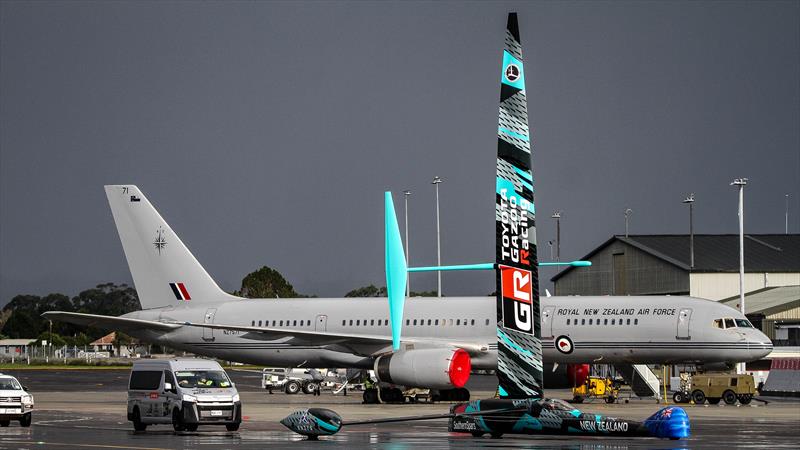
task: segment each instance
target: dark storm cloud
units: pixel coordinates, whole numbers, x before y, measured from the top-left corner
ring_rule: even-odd
[[[736,233],[736,192],[727,184],[738,175],[751,178],[746,191],[746,229],[750,232],[783,232],[784,193],[791,193],[792,230],[797,233],[800,214],[800,37],[797,2],[706,2],[384,3],[10,2],[0,3],[0,302],[17,293],[74,292],[101,282],[131,280],[101,185],[135,182],[224,289],[234,289],[244,274],[264,264],[277,268],[303,293],[337,297],[355,286],[383,282],[383,190],[392,189],[402,218],[402,189],[412,189],[410,220],[412,264],[435,262],[433,175],[442,175],[442,246],[444,263],[471,263],[493,259],[493,198],[499,70],[506,11],[519,11],[533,136],[540,253],[549,260],[548,240],[554,239],[553,209],[564,209],[562,259],[577,258],[613,234],[623,232],[623,210],[633,208],[632,233],[684,233],[688,226],[683,196],[696,192],[696,231],[707,233]],[[448,294],[489,294],[494,288],[491,274],[446,274],[443,287]],[[413,277],[415,290],[435,287],[433,274]]]

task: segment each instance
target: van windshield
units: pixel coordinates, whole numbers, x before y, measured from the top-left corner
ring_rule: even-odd
[[[230,388],[232,384],[224,371],[200,370],[177,371],[175,374],[177,379],[178,386],[182,388]]]

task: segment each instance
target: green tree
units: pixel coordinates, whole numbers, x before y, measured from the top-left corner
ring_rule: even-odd
[[[387,291],[385,286],[377,287],[371,284],[370,285],[357,288],[346,293],[345,296],[349,298],[356,297],[387,297]]]
[[[344,297],[387,297],[387,291],[385,286],[377,287],[371,284],[367,286],[357,288],[348,292]],[[433,297],[437,296],[436,291],[420,291],[422,292],[411,291],[411,297]]]
[[[277,271],[269,267],[265,266],[249,274],[243,278],[240,290],[234,292],[233,294],[239,296],[249,298],[285,298],[306,297],[296,292],[292,285]]]

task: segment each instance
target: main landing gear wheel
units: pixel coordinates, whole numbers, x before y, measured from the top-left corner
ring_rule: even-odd
[[[706,397],[703,391],[699,390],[695,390],[692,394],[692,400],[693,400],[695,404],[701,405],[705,403]]]
[[[365,404],[377,404],[378,402],[377,389],[369,388],[364,391],[362,395],[364,405]]]

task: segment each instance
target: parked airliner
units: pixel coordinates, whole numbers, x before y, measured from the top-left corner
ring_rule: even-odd
[[[409,298],[406,302],[401,350],[393,352],[387,300],[383,298],[244,299],[223,292],[139,189],[133,185],[105,186],[106,193],[143,310],[117,317],[54,311],[44,313],[45,318],[124,332],[142,340],[201,355],[268,366],[376,368],[381,379],[399,384],[445,389],[463,386],[470,369],[493,369],[497,365],[496,299],[492,297]],[[733,363],[760,359],[772,351],[771,341],[736,310],[717,302],[682,296],[610,297],[572,297],[541,298],[542,344],[545,361],[563,363]]]

